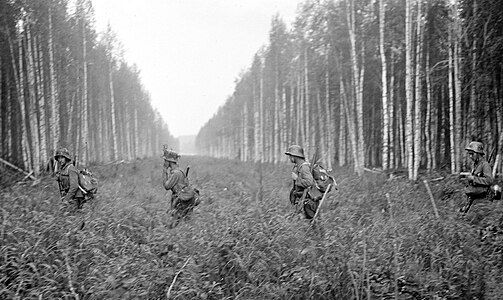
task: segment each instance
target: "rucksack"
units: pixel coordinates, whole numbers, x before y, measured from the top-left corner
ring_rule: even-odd
[[[94,195],[97,191],[98,185],[98,181],[97,179],[90,170],[86,169],[81,169],[83,170],[78,171],[78,179],[79,187],[85,195],[86,194],[90,194]]]
[[[320,200],[325,192],[329,189],[328,192],[335,186],[337,186],[336,182],[334,177],[330,175],[328,171],[319,164],[317,162],[312,166],[311,171],[312,175],[315,181],[316,186],[310,188],[308,193],[311,198],[315,200]]]

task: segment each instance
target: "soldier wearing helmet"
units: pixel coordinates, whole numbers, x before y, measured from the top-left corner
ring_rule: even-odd
[[[465,149],[472,163],[472,168],[469,174],[466,178],[468,182],[468,186],[465,190],[469,202],[468,206],[472,204],[474,200],[478,200],[483,201],[487,195],[490,187],[494,180],[489,163],[486,161],[484,147],[481,142],[471,141]],[[470,208],[465,206],[462,210],[465,212]]]
[[[311,170],[310,164],[306,162],[303,148],[298,145],[291,145],[284,154],[289,156],[290,161],[294,164],[291,175],[293,180],[293,186],[290,193],[290,200],[291,204],[302,208],[304,214],[307,219],[313,218],[316,212],[319,203],[310,198],[308,191],[311,187],[315,185],[315,182]]]
[[[57,173],[57,179],[59,186],[61,200],[64,206],[69,206],[78,209],[82,208],[84,201],[84,195],[79,187],[78,178],[78,172],[74,165],[71,163],[72,161],[70,153],[67,148],[60,148],[56,153],[54,157],[58,163],[60,167]]]
[[[171,215],[174,219],[170,226],[172,228],[178,225],[181,219],[188,218],[189,213],[193,210],[194,206],[198,205],[198,196],[197,198],[198,191],[191,187],[185,173],[179,168],[178,164],[179,154],[174,151],[165,149],[161,158],[164,158],[164,164],[162,180],[164,188],[168,191],[168,197],[170,204]]]

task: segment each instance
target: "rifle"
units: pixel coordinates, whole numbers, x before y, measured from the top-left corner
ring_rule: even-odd
[[[327,187],[327,188],[324,193],[319,205],[316,210],[315,214],[312,219],[311,222],[312,225],[315,221],[315,220],[319,213],[320,209],[323,204],[324,200],[325,200],[328,193],[330,189],[332,184],[329,184]]]

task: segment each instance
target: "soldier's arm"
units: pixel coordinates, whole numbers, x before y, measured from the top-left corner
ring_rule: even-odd
[[[172,173],[164,183],[164,188],[167,190],[169,190],[173,188],[182,178],[182,176],[183,176],[181,171],[176,171]]]
[[[164,167],[163,166],[162,175],[162,182],[163,186],[164,184],[168,179],[169,175],[169,171],[168,168]]]
[[[492,171],[488,163],[484,163],[482,166],[482,170],[483,176],[474,176],[473,183],[479,185],[489,186],[493,183],[494,179],[492,175]]]
[[[305,188],[312,186],[315,184],[314,179],[310,171],[309,165],[305,164],[307,165],[302,165],[299,169],[299,174],[297,180],[295,181],[295,185],[300,187]]]
[[[78,181],[78,175],[77,171],[74,167],[70,167],[69,171],[69,175],[70,187],[68,192],[65,196],[64,200],[67,201],[71,200],[76,194],[79,188]]]

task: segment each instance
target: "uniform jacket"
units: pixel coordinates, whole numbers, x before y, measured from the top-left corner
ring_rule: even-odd
[[[491,169],[489,164],[485,159],[481,158],[476,164],[474,163],[472,167],[471,173],[474,177],[474,181],[469,184],[475,187],[487,187],[491,186],[494,180]]]
[[[186,177],[183,171],[179,169],[178,165],[177,167],[172,168],[167,172],[163,172],[163,185],[166,190],[170,190],[173,192],[173,196],[176,196],[180,191],[183,188],[188,184]]]
[[[293,168],[292,172],[296,173],[298,176],[297,180],[294,181],[294,188],[297,190],[303,190],[311,186],[315,185],[315,182],[311,172],[309,163],[308,162],[304,162],[299,165],[296,164]]]
[[[62,169],[58,174],[58,179],[60,186],[60,190],[63,197],[64,195],[63,201],[68,201],[74,198],[82,197],[84,196],[82,192],[79,188],[78,179],[78,172],[74,165],[69,162]]]

